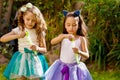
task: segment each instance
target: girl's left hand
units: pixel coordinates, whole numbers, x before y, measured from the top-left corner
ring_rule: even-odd
[[[75,48],[72,48],[74,53],[78,53],[78,48],[74,47]]]
[[[30,47],[33,51],[37,51],[39,47],[38,46],[33,44],[33,45],[30,46]]]

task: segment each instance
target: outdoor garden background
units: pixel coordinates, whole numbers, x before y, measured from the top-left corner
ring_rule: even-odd
[[[48,51],[45,55],[50,66],[59,56],[59,45],[51,46],[50,41],[52,38],[56,36],[62,32],[62,26],[64,15],[63,17],[62,10],[66,10],[71,11],[78,9],[80,10],[85,22],[88,27],[88,32],[89,48],[90,58],[86,61],[85,62],[92,75],[94,80],[120,80],[120,0],[0,0],[0,37],[4,34],[10,31],[15,26],[12,26],[12,22],[15,16],[16,10],[21,6],[26,3],[30,2],[38,7],[41,11],[42,12],[47,24],[48,30],[47,29],[46,42]],[[13,52],[17,50],[17,44],[14,44],[18,41],[15,41],[17,40],[6,43],[1,43],[0,41],[0,80],[6,80],[4,76],[3,77],[3,72],[11,57]]]

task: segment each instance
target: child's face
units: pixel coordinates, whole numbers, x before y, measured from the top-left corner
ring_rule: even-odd
[[[30,29],[34,27],[36,23],[36,18],[35,14],[34,14],[31,12],[27,11],[23,16],[24,24],[26,28]]]
[[[65,24],[66,32],[67,30],[68,34],[71,34],[76,35],[76,33],[78,29],[78,17],[74,18],[76,17],[67,17],[66,22],[65,20]]]

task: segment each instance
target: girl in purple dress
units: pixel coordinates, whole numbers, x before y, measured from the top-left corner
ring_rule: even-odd
[[[45,75],[45,80],[92,80],[92,78],[86,66],[82,61],[81,63],[81,60],[86,59],[90,58],[89,57],[88,47],[87,44],[87,37],[86,39],[87,34],[86,27],[83,20],[82,19],[80,15],[80,11],[78,10],[71,12],[63,11],[63,12],[65,16],[63,27],[63,33],[56,37],[51,40],[51,44],[53,45],[56,44],[61,43],[60,59],[56,60],[50,67],[46,72]]]

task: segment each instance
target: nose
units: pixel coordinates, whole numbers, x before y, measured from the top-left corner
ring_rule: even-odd
[[[31,24],[32,22],[32,20],[28,20],[30,21],[27,23]]]
[[[70,30],[73,30],[73,28],[74,27],[70,26]]]

